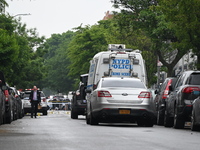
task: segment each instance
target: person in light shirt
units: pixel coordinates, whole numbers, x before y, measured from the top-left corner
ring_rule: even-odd
[[[35,85],[34,87],[33,85],[33,90],[31,91],[29,99],[30,99],[31,105],[31,118],[33,118],[33,113],[35,117],[36,119],[38,107],[38,104],[40,104],[41,100],[40,92]]]

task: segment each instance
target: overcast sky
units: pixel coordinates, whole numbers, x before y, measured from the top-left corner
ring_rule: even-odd
[[[110,0],[7,0],[9,7],[5,9],[10,15],[14,16],[20,14],[32,14],[25,16],[21,16],[22,22],[27,24],[27,28],[36,28],[40,36],[45,36],[48,38],[55,33],[61,34],[73,28],[78,27],[82,22],[83,26],[88,25],[92,25],[96,24],[100,20],[102,20],[105,15],[106,11],[113,11],[114,9]],[[20,16],[15,16],[18,17]]]

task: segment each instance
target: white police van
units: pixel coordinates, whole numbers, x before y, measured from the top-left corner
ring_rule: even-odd
[[[88,78],[88,82],[87,89],[93,90],[98,82],[102,77],[135,77],[141,79],[147,86],[147,75],[145,66],[145,62],[141,54],[140,50],[138,50],[126,49],[124,44],[109,44],[108,49],[108,51],[105,51],[97,53],[90,62],[90,66]]]

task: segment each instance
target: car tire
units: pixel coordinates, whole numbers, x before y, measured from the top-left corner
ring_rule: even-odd
[[[72,107],[71,114],[71,119],[78,119],[78,114],[75,112],[74,111]]]
[[[169,116],[166,110],[165,109],[164,122],[164,126],[167,127],[173,127],[173,119],[174,118],[170,117]]]
[[[149,120],[146,120],[145,125],[145,127],[153,127],[154,123],[153,125],[153,121]]]
[[[143,119],[139,119],[137,120],[137,124],[139,127],[143,127],[145,124],[144,125],[144,120]]]
[[[13,114],[12,110],[9,110],[6,114],[5,118],[5,122],[6,124],[10,124],[12,122],[13,118]]]
[[[200,126],[199,125],[195,125],[195,113],[193,109],[192,113],[191,122],[191,131],[200,131]]]
[[[183,129],[185,124],[185,121],[181,118],[180,117],[178,114],[177,106],[176,108],[175,106],[174,117],[174,128],[177,129]]]
[[[86,111],[86,124],[90,124],[90,118],[87,113]]]
[[[164,125],[164,116],[160,114],[164,114],[160,111],[162,110],[158,110],[157,117],[157,125]]]
[[[95,117],[94,119],[93,115],[91,111],[90,120],[90,125],[98,125],[98,121]]]

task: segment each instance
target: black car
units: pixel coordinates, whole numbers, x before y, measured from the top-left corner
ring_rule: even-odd
[[[80,81],[78,90],[75,92],[73,92],[73,96],[71,102],[71,118],[74,119],[78,119],[78,115],[85,115],[86,111],[86,94],[85,90],[87,86],[87,84],[88,74],[82,74],[80,77]]]
[[[0,71],[0,77],[1,85],[1,89],[3,92],[5,99],[4,98],[5,102],[5,103],[3,102],[2,112],[3,118],[3,123],[11,123],[13,120],[13,115],[15,111],[13,105],[13,99],[11,95],[11,90],[9,86],[6,82],[3,72]]]
[[[2,88],[2,82],[0,79],[0,125],[4,123],[5,119],[5,97],[4,92]]]
[[[169,77],[165,79],[160,88],[160,89],[155,91],[155,94],[157,94],[154,99],[155,107],[156,105],[157,121],[157,125],[163,125],[164,123],[164,116],[166,105],[165,107],[166,103],[165,100],[170,92],[169,89],[169,87],[170,85],[174,87],[175,83],[177,78],[173,77]]]
[[[22,104],[21,96],[19,92],[15,87],[10,87],[12,90],[12,96],[14,100],[15,106],[16,111],[14,115],[14,120],[19,119],[20,119],[24,116],[24,112]]]
[[[191,121],[192,107],[193,102],[198,96],[192,93],[195,91],[200,91],[200,71],[184,71],[182,75],[178,77],[177,81],[174,88],[171,86],[169,86],[169,89],[171,92],[165,101],[166,101],[166,107],[164,123],[165,127],[171,127],[173,126],[178,129],[184,128],[185,122]]]

